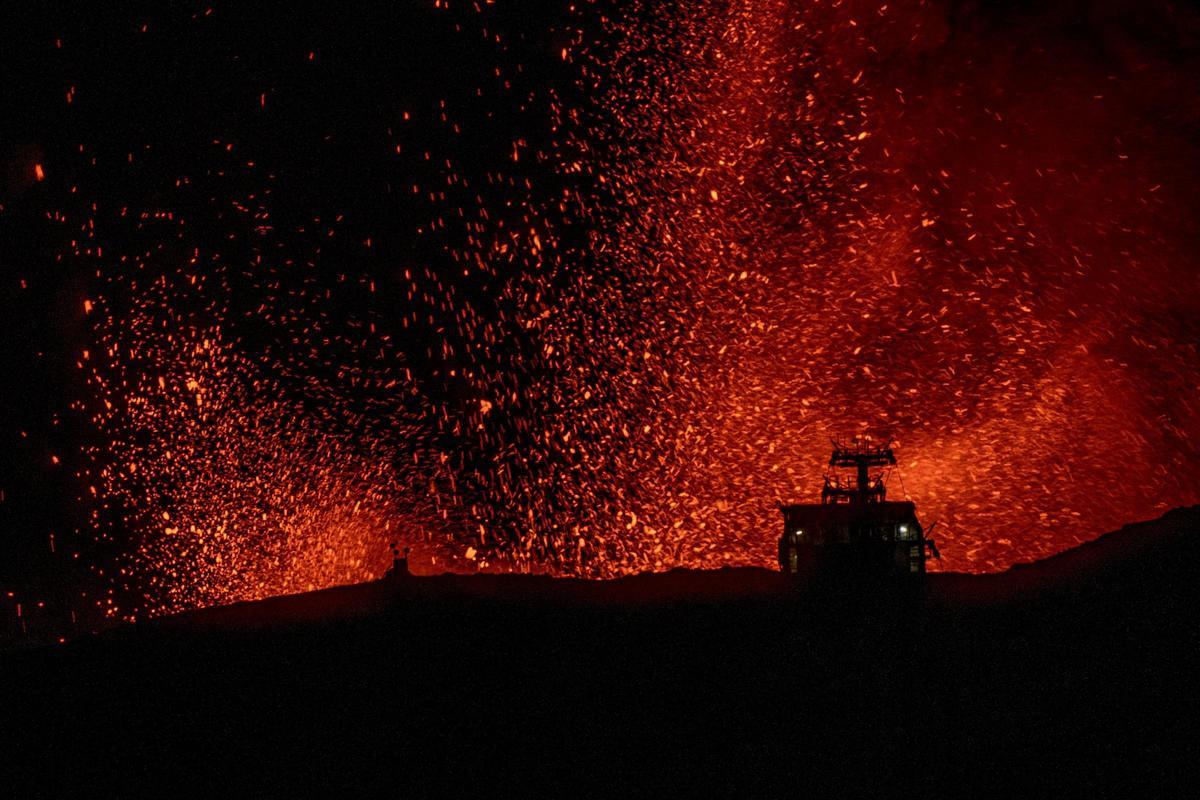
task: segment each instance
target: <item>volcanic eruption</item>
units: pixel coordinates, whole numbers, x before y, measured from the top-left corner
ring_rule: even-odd
[[[14,209],[42,222],[68,283],[40,290],[70,311],[69,355],[55,362],[83,374],[70,407],[84,431],[69,441],[83,520],[77,552],[108,588],[106,614],[157,613],[379,578],[392,540],[406,543],[423,570],[515,570],[602,578],[675,566],[772,565],[777,498],[804,499],[818,483],[830,432],[872,430],[895,436],[903,469],[890,490],[937,523],[945,570],[992,571],[1062,550],[1126,522],[1196,501],[1198,319],[1196,122],[1196,13],[1163,3],[1131,13],[1121,2],[1054,5],[681,0],[625,3],[439,3],[325,21],[249,57],[264,22],[243,11],[163,16],[162,25],[110,19],[129,52],[179,63],[178,75],[117,82],[68,29],[46,48],[71,87],[55,100],[63,133],[34,147]],[[129,91],[146,107],[111,129],[102,125]],[[400,52],[388,48],[387,31],[422,31]],[[361,41],[357,57],[333,43]]]

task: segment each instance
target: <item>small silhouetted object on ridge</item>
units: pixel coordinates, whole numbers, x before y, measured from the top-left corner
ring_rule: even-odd
[[[779,563],[783,573],[793,575],[836,572],[879,577],[892,575],[915,577],[925,574],[927,554],[940,558],[937,548],[917,519],[913,501],[887,501],[884,470],[897,464],[890,439],[879,445],[868,435],[858,435],[847,441],[833,439],[834,447],[818,504],[779,505],[785,521],[779,543]]]
[[[385,575],[386,579],[395,580],[403,579],[412,576],[409,567],[409,555],[410,549],[407,545],[403,549],[402,554],[397,542],[392,542],[390,546],[393,557],[393,562],[391,567]]]

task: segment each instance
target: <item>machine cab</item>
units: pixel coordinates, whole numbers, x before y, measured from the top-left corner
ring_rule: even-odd
[[[885,469],[896,464],[890,441],[880,445],[864,435],[845,442],[836,440],[820,503],[781,505],[783,528],[779,542],[779,564],[785,574],[798,575],[816,572],[843,571],[857,575],[919,576],[925,574],[927,554],[940,557],[917,517],[914,502],[886,500]],[[854,470],[848,476],[843,470]]]

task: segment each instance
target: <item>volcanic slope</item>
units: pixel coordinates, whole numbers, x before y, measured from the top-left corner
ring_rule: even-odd
[[[4,777],[17,795],[155,791],[250,792],[395,790],[405,797],[444,794],[609,794],[621,790],[775,793],[808,789],[891,793],[1002,790],[1024,794],[1085,791],[1094,796],[1152,795],[1180,786],[1200,742],[1200,706],[1194,676],[1200,673],[1200,506],[1127,527],[1063,554],[996,575],[932,574],[922,589],[795,587],[768,570],[675,571],[605,582],[497,575],[409,578],[196,612],[126,627],[66,644],[0,655]]]

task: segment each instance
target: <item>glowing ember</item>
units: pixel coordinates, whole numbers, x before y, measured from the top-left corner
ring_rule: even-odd
[[[426,211],[395,220],[416,256],[385,265],[366,234],[353,264],[327,243],[343,238],[341,217],[277,221],[268,207],[274,181],[233,143],[215,140],[208,178],[180,178],[160,207],[91,210],[72,251],[98,265],[84,308],[94,336],[80,362],[90,378],[89,410],[104,440],[92,449],[97,536],[123,543],[121,579],[153,613],[379,577],[392,539],[422,544],[435,565],[609,576],[644,569],[774,563],[778,500],[803,501],[819,490],[829,434],[866,428],[898,437],[900,466],[890,492],[916,500],[924,523],[937,521],[945,568],[983,571],[1050,554],[1130,520],[1198,499],[1194,482],[1180,479],[1197,455],[1197,281],[1184,184],[1169,165],[1196,152],[1129,123],[1157,114],[1136,70],[1110,78],[1073,51],[1035,53],[1011,64],[936,9],[763,0],[643,2],[571,10],[530,79],[484,10],[438,7],[437,21],[496,51],[495,68],[472,94],[396,112],[383,150],[405,168],[388,188]],[[508,140],[469,126],[491,116],[489,103],[528,127]],[[256,88],[252,105],[265,115],[287,99]],[[405,125],[435,130],[437,143],[413,148]]]
[[[1195,383],[1196,348],[1175,346],[1173,328],[1198,298],[1193,266],[1161,244],[1162,170],[1130,171],[1124,153],[1093,139],[1111,113],[1077,85],[1056,89],[1040,83],[1035,62],[1013,79],[1032,93],[972,98],[977,82],[1008,67],[984,63],[970,36],[949,44],[946,23],[932,11],[897,21],[883,5],[861,20],[850,11],[775,2],[634,3],[570,53],[581,69],[579,106],[556,105],[556,141],[545,157],[578,182],[558,204],[528,214],[488,251],[463,250],[460,262],[511,263],[515,248],[541,279],[521,289],[522,325],[538,341],[538,368],[522,372],[521,448],[505,451],[512,432],[500,428],[482,450],[513,455],[481,477],[487,527],[519,531],[518,546],[567,570],[603,574],[676,565],[769,564],[774,554],[763,543],[778,523],[771,500],[808,497],[818,485],[828,433],[866,427],[893,432],[902,440],[899,492],[919,500],[926,521],[939,520],[949,569],[986,570],[1049,554],[1134,518],[1197,499],[1185,466],[1195,453],[1196,414],[1178,393],[1144,389]],[[571,226],[588,230],[586,247],[543,245],[517,231]],[[1055,52],[1040,68],[1084,71],[1076,56]],[[934,77],[921,73],[920,58],[936,50],[945,63]],[[1150,152],[1156,141],[1145,134],[1119,147]],[[1108,101],[1132,115],[1133,87]],[[1091,146],[1094,163],[1077,165],[1081,143]],[[894,30],[917,31],[911,39],[895,40]],[[501,385],[478,390],[503,399]]]

